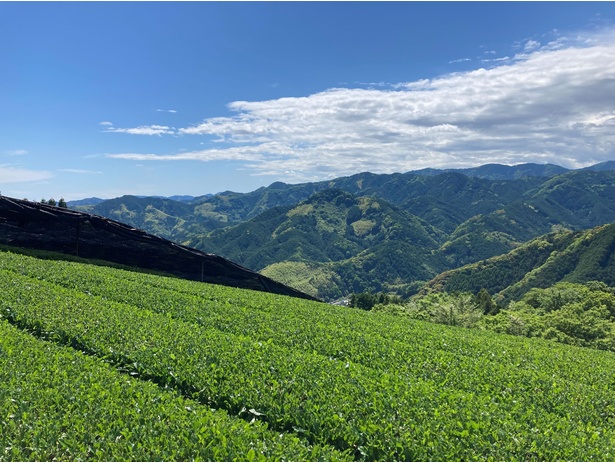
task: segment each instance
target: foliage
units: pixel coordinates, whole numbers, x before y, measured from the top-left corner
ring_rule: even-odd
[[[47,200],[43,198],[39,201],[39,203],[47,205],[55,206],[63,208],[68,208],[66,201],[62,198],[61,197],[59,201],[56,201],[53,197],[48,200]]]
[[[540,337],[572,345],[615,351],[615,289],[602,282],[592,281],[584,284],[561,282],[545,289],[535,288],[526,293],[519,301],[514,301],[505,308],[499,307],[485,289],[481,289],[476,296],[466,293],[433,292],[427,295],[417,296],[404,306],[397,310],[388,312],[396,314],[443,324],[456,325],[491,330],[496,332],[529,337]]]
[[[541,337],[555,340],[568,344],[615,351],[615,290],[601,282],[590,282],[586,284],[577,284],[561,282],[547,289],[532,289],[519,301],[492,317],[483,319],[484,327],[495,331],[531,337]]]
[[[208,251],[214,250],[227,258],[258,270],[277,262],[286,261],[299,261],[308,263],[345,261],[365,250],[392,240],[403,240],[412,243],[416,254],[437,246],[432,230],[417,218],[395,209],[383,201],[365,197],[358,198],[341,190],[324,190],[296,206],[274,208],[234,228],[220,230],[200,239],[198,245]]]
[[[384,305],[394,304],[398,305],[402,302],[399,297],[390,295],[383,292],[377,294],[373,294],[365,291],[364,293],[352,294],[349,301],[349,307],[358,308],[364,310],[371,310],[377,305],[386,306]]]
[[[435,269],[440,269],[437,257],[431,257],[430,249],[437,248],[437,233],[422,221],[377,199],[355,196],[339,190],[324,190],[295,207],[280,207],[272,209],[236,227],[217,231],[199,240],[199,246],[210,252],[215,251],[234,261],[258,270],[295,288],[327,300],[335,299],[353,292],[384,290],[383,281],[427,279],[433,276]],[[431,264],[416,264],[428,258]],[[290,271],[284,274],[284,268]]]
[[[442,293],[438,293],[412,299],[406,306],[406,314],[412,318],[453,326],[472,327],[480,320],[484,313],[484,307],[485,301],[482,294],[480,299],[469,293],[450,294]]]

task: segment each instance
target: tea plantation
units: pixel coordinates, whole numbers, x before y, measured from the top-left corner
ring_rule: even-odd
[[[572,347],[549,342],[439,325],[297,299],[74,262],[41,259],[2,251],[0,262],[0,460],[443,460],[615,460],[615,356],[608,352]]]

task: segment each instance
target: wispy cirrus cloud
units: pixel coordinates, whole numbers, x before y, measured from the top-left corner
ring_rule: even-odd
[[[103,126],[105,132],[114,133],[123,133],[135,135],[159,136],[164,135],[175,134],[176,130],[172,127],[167,126],[163,125],[145,125],[132,128],[115,128],[111,122],[101,122],[99,125]]]
[[[173,114],[178,112],[177,110],[171,109],[156,109],[156,112],[162,112],[173,113]]]
[[[497,63],[499,62],[510,61],[512,57],[506,56],[502,57],[496,58],[484,59],[480,60],[484,63],[490,63],[494,62]]]
[[[464,62],[468,62],[473,60],[470,58],[459,58],[461,59],[457,59],[449,61],[449,64],[459,63]]]
[[[162,125],[112,130],[138,134],[169,134],[201,136],[210,141],[217,141],[220,147],[176,154],[110,153],[109,157],[146,161],[186,161],[239,160],[256,174],[270,174],[289,181],[331,177],[364,171],[383,172],[404,171],[425,167],[462,167],[494,162],[509,164],[524,162],[551,162],[571,167],[579,167],[615,157],[615,36],[612,31],[598,35],[578,35],[573,39],[562,37],[543,45],[535,41],[526,41],[517,55],[490,59],[488,67],[379,88],[336,88],[302,97],[288,97],[265,101],[238,101],[228,104],[233,116],[208,118],[197,124],[176,130]]]
[[[27,155],[28,153],[28,151],[23,149],[14,149],[16,150],[12,150],[4,151],[4,154],[10,156],[20,156]]]
[[[18,168],[10,166],[4,166],[0,165],[0,183],[16,183],[35,182],[47,180],[54,176],[51,172],[42,170],[35,170],[22,168]]]
[[[101,171],[97,171],[82,169],[60,169],[59,171],[63,172],[79,174],[102,174],[102,172]]]

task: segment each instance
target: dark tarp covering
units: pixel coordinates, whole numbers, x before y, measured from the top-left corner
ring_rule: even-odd
[[[0,243],[17,247],[55,251],[87,258],[104,260],[128,266],[159,271],[187,279],[298,297],[313,300],[310,296],[227,260],[219,256],[202,252],[147,233],[122,223],[99,216],[33,202],[0,196]]]

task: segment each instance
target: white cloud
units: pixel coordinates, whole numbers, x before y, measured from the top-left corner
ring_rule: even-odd
[[[61,169],[60,171],[69,173],[84,174],[102,174],[102,172],[100,171],[96,171],[81,169]]]
[[[5,155],[14,156],[22,156],[28,154],[28,152],[27,150],[19,149],[15,149],[17,150],[13,150],[5,151],[4,153]]]
[[[364,171],[383,172],[404,171],[425,167],[460,167],[490,163],[551,162],[571,167],[583,166],[615,157],[615,42],[613,34],[597,37],[580,36],[573,40],[562,37],[543,46],[536,42],[526,41],[523,54],[494,59],[490,68],[450,74],[437,78],[397,84],[386,88],[336,88],[303,97],[289,97],[265,101],[237,101],[229,104],[234,116],[209,118],[193,126],[175,129],[164,126],[138,127],[134,129],[113,129],[129,133],[199,135],[220,143],[218,148],[172,154],[112,154],[108,157],[146,161],[199,160],[240,160],[256,174],[274,175],[288,181],[332,177]]]
[[[355,80],[354,85],[362,87],[373,88],[381,88],[390,87],[393,85],[390,83],[382,81],[378,82],[362,82],[356,81]]]
[[[509,61],[512,59],[508,56],[504,56],[504,57],[489,59],[483,59],[482,61],[483,63],[496,62],[502,62]]]
[[[103,121],[98,124],[102,126],[112,127],[114,125],[111,122],[107,121]]]
[[[20,168],[16,168],[8,166],[0,166],[0,183],[12,183],[33,182],[46,180],[51,178],[54,176],[51,172],[39,170],[33,170]]]
[[[530,52],[535,50],[539,48],[541,44],[539,42],[531,39],[527,41],[524,46],[524,51],[526,52]]]
[[[157,112],[165,112],[172,113],[176,113],[179,111],[172,109],[156,109]]]
[[[449,61],[449,64],[464,62],[472,61],[471,60],[471,58],[459,58],[461,59],[457,59]]]
[[[169,134],[175,134],[175,129],[171,127],[160,125],[150,125],[148,126],[142,126],[131,128],[118,128],[110,127],[104,131],[106,132],[117,133],[124,133],[136,135],[148,135],[150,136],[155,135],[159,136]]]

